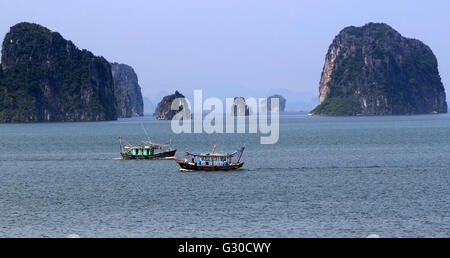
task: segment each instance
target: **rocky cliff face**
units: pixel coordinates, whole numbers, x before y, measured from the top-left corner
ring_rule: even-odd
[[[138,78],[133,68],[127,65],[115,63],[111,63],[112,74],[114,82],[114,89],[117,105],[117,115],[124,118],[131,117],[144,116],[144,108],[143,99],[140,86],[138,83]]]
[[[114,91],[114,84],[111,72],[111,65],[102,57],[97,57],[87,50],[80,50],[70,41],[65,40],[59,33],[50,31],[46,28],[36,24],[26,23],[21,23],[11,27],[3,42],[1,67],[2,73],[0,81],[0,122],[28,122],[51,121],[86,121],[113,120],[117,119]]]
[[[233,105],[231,109],[231,115],[234,116],[248,116],[253,115],[253,109],[247,106],[245,98],[241,97],[235,97],[234,100]]]
[[[284,112],[285,110],[286,103],[286,99],[280,95],[274,95],[267,98],[267,99],[262,102],[262,110],[266,110],[269,112]],[[278,99],[279,101],[279,106],[277,107],[272,107],[271,104],[271,100],[273,99]]]
[[[191,117],[191,112],[189,108],[185,99],[185,96],[180,93],[177,90],[174,94],[167,96],[165,96],[162,100],[157,106],[154,114],[152,115],[157,118],[155,119],[162,120],[171,120],[174,116],[180,112],[184,112],[184,117]],[[179,108],[175,110],[171,110],[172,104],[178,107]],[[173,102],[176,101],[175,103]]]
[[[436,58],[429,47],[418,40],[405,38],[389,26],[385,24],[370,23],[362,27],[348,27],[342,30],[335,38],[328,50],[320,82],[320,105],[311,112],[317,115],[385,115],[408,114],[447,113],[447,107],[445,91],[438,71]]]

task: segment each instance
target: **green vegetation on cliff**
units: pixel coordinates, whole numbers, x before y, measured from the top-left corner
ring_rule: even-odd
[[[332,43],[327,55],[320,87],[321,96],[323,100],[319,106],[311,112],[317,115],[375,115],[398,114],[445,113],[447,109],[445,93],[437,67],[437,60],[430,48],[418,40],[405,38],[389,26],[385,24],[370,23],[362,27],[348,27],[342,30]]]
[[[331,76],[331,80],[328,84],[330,89],[326,99],[323,103],[313,110],[313,113],[319,114],[336,115],[355,115],[361,113],[361,107],[357,98],[354,94],[360,82],[358,76],[363,73],[364,63],[361,48],[355,50],[355,55],[345,58],[341,55],[338,55],[336,62],[340,62],[340,65],[336,67]],[[339,87],[343,84],[347,84],[347,87]]]
[[[361,110],[360,104],[356,97],[352,96],[347,97],[341,97],[327,98],[324,102],[314,109],[312,113],[317,114],[324,114],[334,116],[350,116],[360,114]]]
[[[40,25],[28,23],[21,23],[11,27],[10,31],[5,37],[2,46],[2,73],[0,80],[0,122],[70,121],[93,120],[109,120],[116,119],[113,89],[113,83],[109,64],[104,58],[96,57],[90,52],[86,50],[80,50],[69,41],[65,40],[59,33],[51,31]]]

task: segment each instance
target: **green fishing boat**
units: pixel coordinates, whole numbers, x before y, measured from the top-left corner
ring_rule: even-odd
[[[172,148],[171,141],[163,143],[157,144],[154,143],[149,140],[143,141],[140,145],[136,146],[130,145],[123,141],[122,137],[119,136],[120,143],[121,155],[124,160],[143,160],[166,159],[174,159],[177,150]]]

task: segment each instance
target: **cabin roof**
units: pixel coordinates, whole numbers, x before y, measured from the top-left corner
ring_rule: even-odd
[[[227,153],[205,153],[199,154],[187,152],[186,155],[187,156],[204,157],[229,157],[231,156]]]
[[[122,146],[126,149],[150,149],[159,147],[167,145],[168,144],[156,144],[158,145],[142,146]]]
[[[245,144],[243,147],[237,150],[230,154],[228,153],[206,153],[198,154],[194,153],[186,152],[186,156],[203,157],[234,157],[236,154],[241,153],[245,150]]]

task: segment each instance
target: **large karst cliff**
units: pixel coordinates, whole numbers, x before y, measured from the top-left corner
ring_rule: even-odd
[[[335,37],[327,53],[320,83],[320,105],[311,112],[316,115],[385,115],[408,114],[447,113],[447,107],[445,91],[439,75],[437,61],[431,49],[419,40],[402,37],[399,33],[389,26],[381,23],[370,23],[361,27],[348,27],[344,29]]]
[[[70,41],[66,40],[58,33],[36,24],[28,23],[19,23],[10,29],[3,41],[0,80],[0,122],[29,122],[52,121],[88,121],[111,120],[117,119],[114,91],[114,85],[109,62],[102,57],[97,57],[87,50],[80,50]]]
[[[114,89],[117,102],[117,113],[119,117],[135,117],[144,115],[144,108],[143,99],[140,86],[138,82],[138,78],[133,68],[125,64],[111,63],[112,73],[113,78],[115,87]]]

